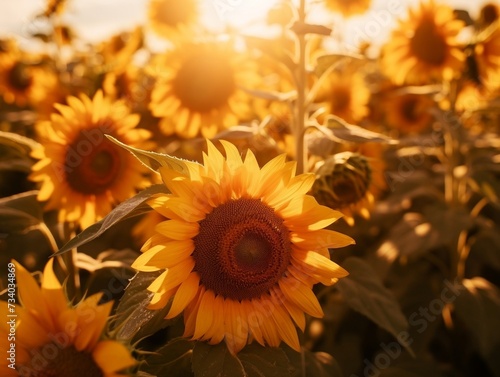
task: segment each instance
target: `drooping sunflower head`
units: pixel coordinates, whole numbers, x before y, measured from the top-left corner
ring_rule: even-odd
[[[9,264],[9,268],[15,271],[21,305],[15,305],[15,317],[11,316],[13,305],[0,300],[0,312],[4,318],[14,319],[15,339],[15,370],[8,366],[11,362],[4,356],[0,362],[0,374],[5,377],[26,376],[71,376],[84,375],[90,377],[115,377],[122,369],[132,367],[136,362],[127,347],[118,341],[104,338],[103,334],[113,302],[97,305],[103,294],[95,294],[74,306],[68,300],[60,283],[53,270],[54,259],[50,259],[45,268],[40,286],[32,275],[22,266],[16,262]],[[11,324],[3,320],[0,329],[0,348],[5,355],[12,346],[8,334],[12,334]]]
[[[485,28],[492,24],[500,19],[500,5],[493,3],[485,3],[481,8],[479,13],[478,22],[478,26],[481,28]]]
[[[338,116],[351,123],[355,123],[368,114],[368,104],[370,97],[370,92],[361,73],[351,72],[343,72],[333,71],[328,77],[318,92],[316,102],[323,103],[327,114],[333,114]]]
[[[142,255],[132,264],[138,271],[151,271],[166,270],[147,288],[154,294],[149,308],[159,309],[172,302],[167,318],[172,318],[184,311],[185,336],[215,344],[225,340],[231,352],[236,353],[253,339],[262,345],[278,346],[282,340],[296,350],[300,348],[295,325],[304,330],[306,313],[318,317],[322,316],[322,310],[311,288],[317,281],[330,286],[347,272],[330,260],[328,248],[345,246],[353,242],[351,238],[331,230],[322,229],[342,216],[339,212],[319,205],[313,197],[306,195],[315,179],[313,175],[295,175],[295,162],[285,162],[284,155],[275,158],[260,169],[252,152],[248,151],[243,162],[235,146],[223,141],[227,159],[209,142],[203,165],[192,165],[187,176],[165,167],[160,169],[163,180],[173,194],[155,197],[149,203],[155,211],[169,219],[155,226],[156,233],[144,245]]]
[[[37,129],[43,147],[34,151],[33,156],[41,160],[32,167],[31,180],[42,183],[38,197],[39,201],[48,201],[45,208],[59,210],[60,221],[77,222],[84,228],[98,220],[108,213],[115,202],[123,201],[133,195],[136,188],[147,186],[147,180],[143,177],[144,168],[132,155],[107,139],[104,134],[108,134],[132,146],[143,146],[150,133],[145,130],[135,128],[139,120],[137,115],[131,114],[123,102],[114,102],[108,99],[100,91],[91,99],[85,95],[67,98],[68,105],[55,105],[58,112],[52,114],[50,120],[39,123]]]
[[[200,133],[206,137],[212,137],[220,130],[226,127],[236,125],[239,119],[249,117],[249,97],[241,88],[251,88],[257,78],[253,64],[242,55],[236,52],[226,43],[195,43],[197,44],[181,45],[169,53],[158,57],[153,64],[153,71],[157,79],[152,92],[150,107],[154,116],[162,118],[159,126],[164,133],[169,135],[174,133],[187,138],[196,136]]]
[[[490,90],[494,90],[500,87],[500,22],[496,22],[489,27],[484,33],[486,36],[480,39],[480,41],[474,46],[473,59],[477,73],[478,81]]]
[[[404,134],[417,134],[430,128],[433,118],[431,110],[436,105],[430,96],[412,93],[390,95],[387,99],[385,103],[387,122],[390,127],[399,131]]]
[[[370,8],[371,4],[371,0],[325,0],[325,4],[327,8],[333,11],[341,14],[345,17],[349,17],[363,14]]]
[[[312,193],[319,203],[342,212],[347,223],[353,226],[354,222],[353,216],[358,213],[365,218],[369,218],[369,212],[368,208],[374,200],[373,194],[369,190],[372,180],[372,169],[368,158],[361,154],[350,152],[342,152],[331,156],[328,158],[316,168],[316,179],[312,187]]]
[[[386,74],[397,84],[427,84],[435,81],[450,80],[461,70],[465,57],[456,37],[464,25],[462,21],[455,18],[452,8],[446,5],[436,3],[432,0],[420,3],[419,8],[413,8],[409,10],[408,20],[400,20],[399,25],[393,32],[389,41],[383,48],[382,59],[382,67]]]
[[[149,0],[148,16],[150,25],[153,31],[160,36],[168,39],[182,35],[189,31],[189,29],[193,27],[198,17],[198,0],[192,0],[180,1],[172,0]]]

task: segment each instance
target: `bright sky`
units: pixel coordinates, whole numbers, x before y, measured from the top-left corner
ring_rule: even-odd
[[[130,30],[136,25],[144,23],[146,19],[146,7],[148,0],[69,0],[65,18],[77,31],[78,35],[90,41],[99,41],[114,33],[125,30]],[[266,12],[275,1],[267,0],[201,0],[205,22],[213,28],[222,27],[226,22],[239,27],[247,34],[251,34],[255,29],[256,21],[265,17]],[[418,0],[373,0],[373,6],[371,11],[363,17],[356,17],[342,25],[345,35],[357,42],[361,37],[366,36],[378,39],[384,39],[398,17],[405,15],[405,10],[408,4],[414,3]],[[30,30],[36,29],[37,25],[31,21],[31,16],[44,8],[46,0],[1,0],[0,9],[0,35],[14,35],[22,38],[28,36]],[[487,0],[472,1],[468,0],[441,0],[458,8],[469,9],[474,16],[482,4],[488,2]],[[315,14],[320,20],[325,14]]]

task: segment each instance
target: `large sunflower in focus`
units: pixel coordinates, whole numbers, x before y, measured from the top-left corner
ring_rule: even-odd
[[[219,130],[238,124],[239,119],[249,117],[249,97],[240,87],[251,87],[257,77],[253,68],[253,63],[231,49],[228,45],[219,43],[200,43],[180,46],[169,53],[158,57],[153,64],[152,70],[157,77],[151,96],[150,108],[154,116],[162,118],[159,125],[161,130],[168,135],[175,133],[186,138],[194,137],[200,133],[206,137],[213,137]]]
[[[104,339],[102,336],[113,302],[97,305],[103,294],[93,295],[73,307],[66,299],[63,288],[54,274],[51,259],[46,265],[40,287],[31,274],[18,263],[14,262],[16,278],[21,305],[10,304],[0,300],[0,312],[5,320],[0,323],[0,349],[3,356],[0,362],[0,375],[4,377],[29,376],[58,376],[118,377],[121,370],[133,366],[136,362],[124,345],[114,340]],[[9,354],[14,356],[15,370],[10,367]],[[9,339],[9,334],[15,334],[14,352],[11,351],[13,341]]]
[[[172,0],[150,0],[149,4],[148,13],[149,22],[153,31],[160,36],[167,38],[171,38],[184,33],[194,26],[198,16],[198,0],[186,0],[182,1]]]
[[[384,46],[382,56],[382,66],[387,75],[397,84],[426,84],[434,81],[451,80],[462,67],[464,60],[464,54],[456,39],[457,35],[464,25],[462,21],[455,18],[452,8],[446,5],[437,4],[432,0],[425,2],[421,2],[419,8],[410,8],[408,20],[400,20],[398,29],[394,30],[389,42]]]
[[[371,4],[371,0],[325,0],[325,4],[327,8],[335,12],[339,12],[341,14],[345,17],[349,17],[357,15],[363,14],[369,9]]]
[[[215,344],[225,340],[230,351],[235,354],[253,339],[262,345],[278,346],[282,340],[294,349],[300,349],[296,326],[303,330],[305,326],[305,312],[318,318],[324,314],[311,288],[317,281],[329,286],[348,273],[329,259],[329,247],[341,247],[353,243],[351,238],[337,232],[323,229],[341,217],[340,213],[318,204],[313,197],[306,195],[314,181],[314,176],[308,174],[295,176],[295,162],[285,162],[285,155],[278,156],[260,169],[252,152],[248,151],[243,162],[235,145],[223,141],[227,159],[209,142],[203,165],[190,165],[188,177],[166,167],[160,169],[163,180],[173,194],[156,197],[149,202],[153,209],[169,219],[156,226],[156,233],[144,245],[142,254],[132,265],[140,271],[164,271],[147,289],[153,293],[150,309],[161,309],[171,300],[171,306],[166,318],[172,318],[184,311],[185,336]]]
[[[144,168],[131,154],[107,139],[104,135],[108,134],[131,146],[145,146],[144,142],[150,135],[149,131],[134,128],[139,121],[139,115],[129,114],[128,109],[122,101],[112,102],[99,91],[92,99],[84,95],[79,98],[67,97],[68,106],[59,104],[54,105],[59,113],[53,113],[49,121],[40,122],[37,127],[43,147],[33,152],[33,156],[40,159],[32,168],[31,180],[43,182],[38,197],[40,201],[48,200],[46,209],[59,209],[59,221],[79,222],[83,229],[105,216],[111,209],[113,204],[127,199],[135,193],[135,189],[145,187],[148,183],[143,176]]]

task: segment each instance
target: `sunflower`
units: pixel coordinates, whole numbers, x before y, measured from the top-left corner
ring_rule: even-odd
[[[150,0],[148,10],[148,17],[150,25],[153,31],[161,37],[170,38],[174,38],[187,32],[195,26],[195,23],[198,18],[199,9],[198,0],[192,0],[178,1],[174,0]]]
[[[431,110],[436,104],[429,96],[412,93],[405,93],[403,94],[396,94],[388,96],[384,104],[386,111],[387,122],[390,127],[396,129],[405,134],[412,134],[419,133],[430,128],[433,118]]]
[[[498,21],[493,24],[485,32],[487,36],[474,46],[474,51],[473,55],[477,66],[478,75],[481,83],[485,84],[486,87],[493,89],[500,87],[500,22]]]
[[[3,317],[11,321],[2,321],[0,328],[0,348],[3,356],[0,362],[0,374],[5,377],[14,376],[78,376],[76,375],[111,377],[119,376],[118,372],[137,363],[123,343],[103,338],[103,331],[113,304],[109,302],[102,305],[97,305],[103,294],[94,294],[73,307],[66,299],[63,288],[53,272],[53,259],[50,259],[45,268],[40,287],[32,275],[17,262],[13,262],[11,268],[16,272],[17,288],[22,306],[0,301],[0,311]],[[11,354],[15,360],[10,360],[4,356]],[[8,336],[14,334],[15,339]]]
[[[0,94],[5,102],[11,104],[15,104],[21,107],[32,105],[36,105],[44,99],[45,94],[54,84],[55,76],[51,75],[43,68],[36,66],[35,62],[31,62],[32,58],[21,53],[12,53],[0,54]]]
[[[382,49],[382,68],[393,81],[398,84],[426,84],[435,80],[451,80],[462,67],[465,57],[456,39],[457,35],[464,26],[463,22],[455,18],[452,8],[446,5],[436,4],[433,0],[420,3],[420,7],[410,9],[408,20],[399,20],[399,27],[393,32],[389,42]]]
[[[330,73],[319,90],[317,95],[315,101],[324,105],[326,114],[333,114],[338,116],[350,123],[356,123],[368,114],[368,104],[370,97],[370,92],[365,82],[362,74],[355,72],[351,73],[336,71]]]
[[[184,44],[169,53],[157,57],[152,67],[157,79],[152,91],[150,108],[154,116],[162,118],[159,125],[160,129],[168,135],[176,133],[180,136],[188,138],[198,135],[200,131],[204,137],[212,137],[221,129],[238,124],[238,120],[249,116],[249,97],[240,87],[250,88],[257,78],[252,62],[229,48],[228,44],[208,43]]]
[[[345,17],[349,17],[363,14],[370,8],[371,4],[371,0],[326,0],[325,4],[327,8],[333,11],[341,14]]]
[[[295,162],[285,162],[285,155],[277,156],[260,169],[253,153],[249,149],[243,162],[236,147],[222,140],[227,159],[209,142],[203,165],[191,165],[188,177],[166,167],[160,169],[162,179],[173,194],[159,196],[149,201],[153,209],[169,219],[155,226],[156,233],[143,246],[143,253],[132,265],[139,271],[164,271],[147,289],[153,293],[149,308],[159,309],[172,302],[166,318],[172,318],[184,311],[185,336],[215,344],[224,340],[232,353],[236,353],[253,340],[262,345],[277,347],[282,340],[297,351],[300,347],[295,325],[303,330],[305,326],[305,312],[318,318],[324,314],[311,288],[317,281],[329,286],[348,273],[330,260],[328,247],[341,247],[354,243],[351,238],[331,230],[322,229],[337,220],[342,214],[318,204],[314,198],[306,194],[314,181],[314,176],[309,174],[295,176]]]
[[[367,220],[370,216],[369,209],[373,205],[375,197],[372,191],[377,190],[382,190],[385,182],[382,176],[378,173],[377,177],[381,177],[377,182],[378,186],[373,186],[373,168],[369,158],[360,153],[348,151],[333,154],[315,166],[316,178],[312,187],[312,193],[319,203],[341,212],[344,216],[344,220],[350,225],[354,225],[354,217],[357,213]],[[371,146],[366,150],[374,152],[377,150]]]
[[[108,134],[132,146],[141,146],[149,136],[149,131],[134,128],[139,120],[139,115],[129,114],[128,108],[121,101],[113,102],[108,99],[99,90],[92,100],[83,94],[78,98],[71,96],[67,98],[68,105],[55,104],[58,113],[53,113],[49,121],[39,122],[37,128],[43,147],[33,152],[34,157],[40,159],[32,168],[31,180],[43,183],[37,198],[41,201],[48,200],[46,209],[59,209],[59,221],[78,222],[84,229],[110,212],[113,203],[125,200],[135,193],[135,189],[147,186],[147,181],[143,176],[145,168],[128,152],[106,139],[104,135]]]

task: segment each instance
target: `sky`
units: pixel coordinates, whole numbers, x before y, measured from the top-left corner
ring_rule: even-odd
[[[100,41],[113,34],[126,30],[131,30],[134,26],[145,23],[146,17],[147,0],[69,0],[64,17],[76,30],[78,35],[84,39],[93,42]],[[256,20],[262,19],[274,1],[268,0],[201,0],[205,23],[214,29],[221,28],[226,22],[240,27],[248,34],[258,33],[255,28]],[[379,40],[385,39],[398,18],[405,15],[408,4],[414,3],[418,0],[372,0],[372,10],[363,17],[356,17],[346,23],[341,24],[349,42],[356,42],[364,36],[372,37]],[[13,35],[23,42],[32,30],[37,29],[38,25],[32,21],[32,16],[44,9],[46,0],[0,0],[0,36]],[[488,0],[440,0],[457,8],[468,9],[474,16],[477,11]],[[321,19],[324,14],[319,13],[314,15]]]

